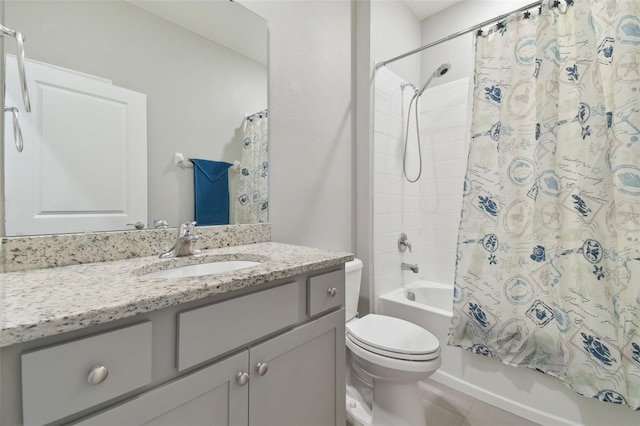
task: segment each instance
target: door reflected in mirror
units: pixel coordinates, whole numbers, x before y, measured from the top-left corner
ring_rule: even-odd
[[[25,34],[26,69],[33,106],[32,114],[20,111],[24,141],[24,153],[15,151],[12,129],[5,124],[5,215],[8,236],[130,229],[139,221],[150,227],[164,219],[171,227],[196,219],[196,201],[206,209],[221,209],[213,224],[233,223],[267,222],[268,213],[267,34],[266,21],[235,2],[191,0],[142,1],[107,0],[37,1],[5,0],[5,24]],[[194,197],[194,169],[189,161],[176,166],[175,155],[235,166],[226,171],[229,204]],[[101,90],[105,88],[141,96],[146,112],[133,119],[128,104]],[[5,44],[7,59],[7,104],[20,101],[12,98],[17,82],[11,66],[12,46]],[[60,75],[103,85],[91,91],[68,81],[61,82]],[[57,76],[48,81],[40,74],[40,67]],[[133,208],[142,198],[146,203],[146,213]],[[13,227],[16,217],[29,220]],[[213,182],[218,177],[208,174]]]

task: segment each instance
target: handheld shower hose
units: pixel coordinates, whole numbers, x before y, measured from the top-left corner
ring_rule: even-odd
[[[422,159],[420,135],[418,104],[419,98],[434,78],[440,77],[447,73],[452,66],[448,63],[444,63],[435,70],[420,90],[416,89],[409,104],[407,119],[403,157],[403,173],[408,182],[413,183],[417,182],[420,178],[422,173]],[[419,169],[417,177],[414,180],[408,177],[406,168],[407,164],[407,153],[409,128],[411,109],[411,108],[415,100],[415,106],[414,110],[415,112],[416,130],[419,161]]]

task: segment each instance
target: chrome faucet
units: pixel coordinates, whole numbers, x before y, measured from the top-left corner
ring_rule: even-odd
[[[401,265],[401,269],[404,270],[410,270],[414,273],[418,273],[419,271],[419,266],[416,264],[412,264],[404,263],[404,261]]]
[[[167,221],[163,219],[154,219],[153,222],[154,228],[157,229],[165,229],[169,227],[169,225]]]
[[[191,222],[187,222],[180,225],[178,237],[173,247],[167,252],[160,254],[159,258],[169,258],[194,255],[199,253],[200,251],[194,249],[194,246],[199,237],[195,232],[196,221]]]

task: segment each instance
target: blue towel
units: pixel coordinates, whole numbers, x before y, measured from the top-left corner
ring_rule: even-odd
[[[195,209],[195,219],[198,225],[217,225],[229,223],[229,203],[228,170],[233,164],[225,162],[221,162],[199,159],[190,159],[194,165],[194,187]]]

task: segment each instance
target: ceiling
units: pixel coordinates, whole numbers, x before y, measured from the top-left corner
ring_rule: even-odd
[[[419,19],[421,20],[425,18],[451,6],[456,3],[457,3],[463,0],[403,0]]]
[[[257,40],[266,40],[267,34],[266,25],[264,20],[237,3],[226,0],[207,1],[195,0],[176,0],[172,1],[144,0],[127,0],[130,2],[228,47],[252,58],[266,65],[266,50],[263,44]],[[390,0],[394,1],[403,1],[414,13],[421,20],[453,5],[464,0]],[[372,0],[376,1],[390,1],[388,0]]]
[[[225,0],[208,1],[194,0],[127,0],[131,3],[149,11],[218,43],[228,47],[263,64],[267,63],[266,43],[267,37],[267,26],[265,20],[238,3]]]

